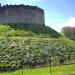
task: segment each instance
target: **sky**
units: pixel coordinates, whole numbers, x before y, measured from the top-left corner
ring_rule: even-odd
[[[61,31],[62,27],[66,26],[70,26],[74,27],[75,25],[75,0],[0,0],[0,2],[2,5],[9,4],[13,4],[11,5],[18,4],[16,5],[21,4],[29,5],[36,6],[37,6],[43,9],[44,9],[45,15],[45,25],[49,26],[59,32]]]

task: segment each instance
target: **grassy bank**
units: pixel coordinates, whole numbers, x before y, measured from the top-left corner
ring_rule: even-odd
[[[72,65],[64,65],[51,67],[51,73],[50,71],[50,67],[46,67],[33,69],[27,69],[23,70],[23,75],[75,75],[75,64],[70,64]],[[9,72],[5,73],[0,73],[0,75],[22,75],[22,70],[19,70],[14,72],[10,72],[8,73]]]
[[[7,24],[3,25],[0,25],[0,37],[4,36],[5,37],[11,37],[15,36],[18,37],[16,36],[25,37],[29,37],[27,36],[32,37],[55,37],[53,38],[57,37],[56,38],[60,36],[60,34],[56,32],[56,31],[51,28],[47,26],[42,25],[38,25],[26,24]]]

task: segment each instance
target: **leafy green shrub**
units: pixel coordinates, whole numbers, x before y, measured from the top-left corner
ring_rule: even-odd
[[[37,66],[43,65],[47,65],[51,63],[49,62],[52,62],[52,64],[56,65],[56,63],[59,64],[63,57],[64,62],[68,60],[71,61],[71,55],[74,56],[75,48],[74,46],[75,44],[73,41],[60,39],[40,39],[42,38],[38,39],[21,39],[15,38],[17,39],[13,38],[15,39],[11,38],[0,38],[0,68],[6,68],[4,67],[11,68],[20,68],[25,67],[25,68]],[[71,46],[70,44],[71,42]]]

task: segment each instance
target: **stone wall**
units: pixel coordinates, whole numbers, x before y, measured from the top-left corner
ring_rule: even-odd
[[[41,25],[45,24],[44,17],[44,10],[36,6],[30,6],[26,5],[28,6],[22,5],[3,5],[5,6],[0,6],[0,24],[9,23],[28,23],[37,24],[41,24]]]

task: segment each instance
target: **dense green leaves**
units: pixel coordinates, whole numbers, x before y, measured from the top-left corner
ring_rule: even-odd
[[[5,68],[3,67],[12,68],[17,68],[28,67],[32,67],[37,66],[50,64],[51,60],[52,61],[52,64],[56,65],[56,63],[61,62],[59,61],[63,58],[64,61],[68,60],[72,60],[70,58],[71,55],[74,55],[74,51],[75,49],[74,45],[71,45],[74,44],[75,44],[73,41],[60,39],[40,39],[42,38],[34,39],[25,39],[21,40],[19,39],[5,38],[1,38],[0,41],[0,68]],[[70,45],[71,42],[72,44]],[[51,56],[51,59],[50,58]]]

